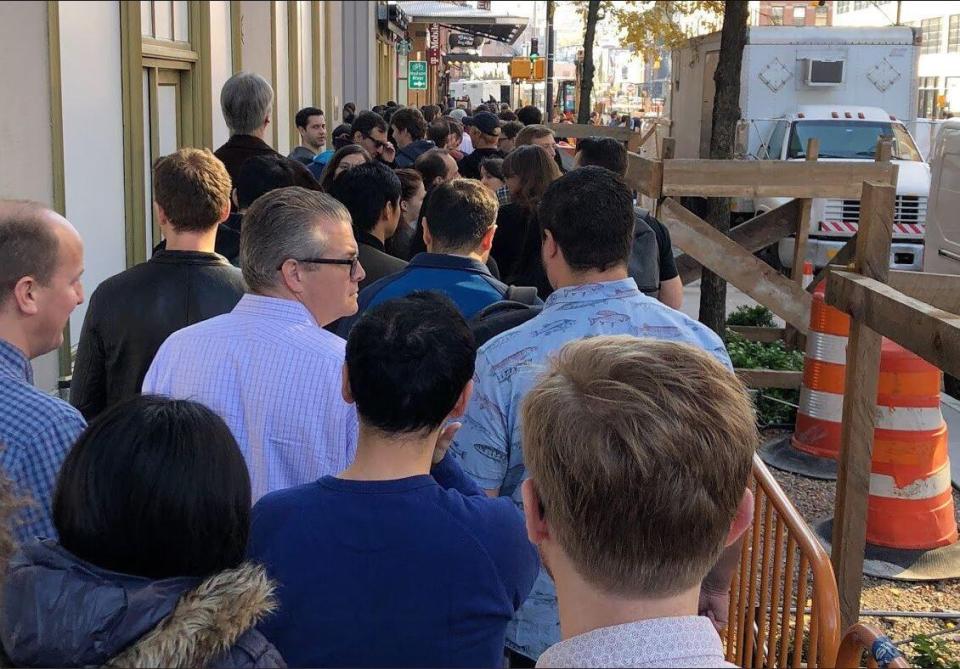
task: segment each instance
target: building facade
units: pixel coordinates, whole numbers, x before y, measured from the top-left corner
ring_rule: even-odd
[[[960,2],[914,0],[909,2],[881,2],[839,1],[834,4],[834,24],[844,26],[880,26],[900,24],[912,26],[920,31],[921,49],[918,71],[918,117],[933,119],[960,115]]]
[[[833,1],[815,2],[799,0],[762,0],[750,2],[750,25],[759,26],[832,26]]]
[[[243,70],[259,73],[272,83],[275,93],[271,132],[265,139],[284,155],[299,141],[293,118],[299,108],[313,104],[325,110],[330,128],[341,122],[342,105],[349,100],[366,109],[377,102],[376,6],[375,2],[213,0],[209,2],[149,0],[140,2],[106,1],[52,1],[0,2],[0,39],[6,54],[0,61],[0,85],[6,93],[0,116],[0,137],[4,137],[0,170],[0,197],[35,199],[66,215],[84,238],[86,251],[84,285],[88,295],[104,279],[146,259],[159,238],[152,211],[151,166],[155,159],[187,145],[216,149],[229,137],[218,103],[221,86],[234,73]],[[73,312],[63,350],[34,361],[37,383],[46,390],[55,390],[58,378],[70,374],[72,357],[86,308],[85,303]]]

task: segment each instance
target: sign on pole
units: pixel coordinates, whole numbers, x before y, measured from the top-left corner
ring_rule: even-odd
[[[427,61],[408,61],[408,90],[427,90]]]

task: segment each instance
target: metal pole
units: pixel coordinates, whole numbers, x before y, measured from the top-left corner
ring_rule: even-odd
[[[546,43],[547,47],[546,54],[547,61],[546,66],[545,98],[545,111],[548,122],[552,121],[554,92],[553,88],[555,47],[554,15],[555,5],[554,0],[547,0],[547,9],[546,13],[547,27]]]

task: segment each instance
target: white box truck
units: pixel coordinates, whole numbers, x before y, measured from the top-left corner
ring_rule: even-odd
[[[943,274],[960,274],[960,118],[954,118],[944,122],[940,129],[931,152],[932,180],[925,241],[924,271]]]
[[[763,160],[804,160],[808,138],[818,137],[820,161],[873,161],[878,137],[893,138],[893,161],[899,166],[891,263],[896,269],[923,270],[923,246],[930,171],[907,127],[915,117],[919,37],[913,28],[751,27],[743,55],[740,102],[742,120],[738,132],[738,153],[740,158]],[[677,158],[707,158],[709,151],[714,90],[713,76],[719,56],[720,33],[690,39],[672,54],[672,88],[668,107]],[[807,258],[818,267],[826,265],[858,228],[859,200],[817,199],[812,202]],[[736,200],[733,211],[741,218],[773,209],[787,200],[769,197],[754,201]],[[768,259],[789,268],[793,260],[794,238],[784,238]]]

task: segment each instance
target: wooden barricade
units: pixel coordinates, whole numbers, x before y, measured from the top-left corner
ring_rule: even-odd
[[[834,667],[840,633],[837,589],[829,558],[816,537],[791,503],[759,457],[754,456],[753,485],[755,508],[753,523],[743,543],[739,568],[734,575],[725,644],[726,660],[746,669],[757,667]]]

